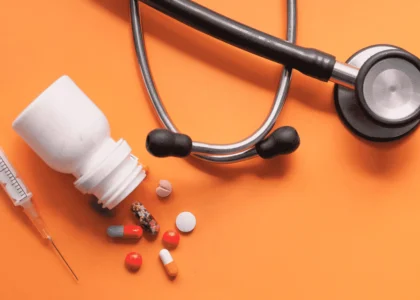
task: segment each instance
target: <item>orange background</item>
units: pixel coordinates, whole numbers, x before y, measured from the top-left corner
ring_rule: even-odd
[[[35,196],[35,200],[58,245],[81,279],[77,285],[52,250],[44,246],[22,213],[0,192],[0,299],[195,299],[342,299],[420,299],[420,209],[418,175],[420,167],[420,136],[417,132],[397,144],[375,145],[361,141],[347,131],[338,118],[333,107],[332,86],[294,73],[289,97],[277,125],[292,125],[298,130],[302,143],[296,154],[266,162],[259,159],[229,166],[221,166],[190,160],[153,158],[144,147],[146,134],[159,125],[150,104],[142,81],[134,52],[129,17],[129,0],[6,1],[1,0],[0,8],[0,144]],[[281,72],[280,66],[212,39],[142,5],[146,42],[154,77],[166,106],[180,130],[201,141],[221,143],[233,142],[248,135],[262,122],[270,108]],[[118,208],[116,218],[105,218],[88,206],[90,197],[81,195],[73,186],[73,177],[54,172],[36,156],[11,128],[12,121],[36,96],[62,74],[68,74],[108,116],[114,139],[125,138],[142,161],[150,166],[151,172],[146,181]],[[377,43],[396,44],[419,55],[420,49],[417,33],[420,3],[416,0],[358,0],[348,1],[326,0],[298,0],[298,43],[335,54],[339,60],[345,60],[360,48]],[[183,210],[193,211],[197,218],[197,228],[191,235],[182,237],[181,244],[172,254],[181,272],[175,281],[168,281],[158,258],[161,242],[142,239],[138,244],[112,243],[106,237],[106,226],[134,221],[129,211],[130,202],[143,201],[165,230],[173,228],[176,215]],[[201,4],[254,27],[280,37],[285,37],[286,1],[271,0],[250,1],[199,0]],[[125,271],[124,256],[133,249],[142,253],[144,262],[141,270],[135,275]],[[168,179],[173,183],[174,192],[168,201],[158,201],[154,191],[159,179]]]

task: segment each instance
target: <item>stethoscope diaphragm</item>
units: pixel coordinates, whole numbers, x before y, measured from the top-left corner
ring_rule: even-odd
[[[403,49],[388,45],[375,45],[361,50],[348,59],[347,63],[356,67],[360,68],[354,89],[336,85],[334,90],[335,106],[340,118],[349,130],[358,136],[371,141],[384,142],[400,139],[416,128],[419,123],[418,118],[420,111],[420,65],[418,59]]]
[[[373,120],[385,126],[400,126],[411,123],[414,120],[418,119],[420,115],[420,63],[419,59],[407,52],[401,49],[389,49],[378,53],[369,58],[362,66],[357,77],[355,86],[356,92],[356,97],[364,109]]]

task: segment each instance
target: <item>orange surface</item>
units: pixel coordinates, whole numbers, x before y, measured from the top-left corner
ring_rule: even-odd
[[[296,127],[302,139],[301,147],[293,155],[267,162],[258,159],[230,166],[218,166],[190,160],[153,158],[144,147],[146,134],[158,125],[145,91],[133,49],[128,0],[5,1],[0,3],[0,144],[35,195],[35,200],[58,245],[81,279],[76,284],[50,248],[43,245],[25,217],[0,192],[0,300],[37,299],[184,299],[299,299],[325,300],[420,299],[420,203],[419,199],[420,137],[418,132],[399,143],[382,146],[362,142],[350,134],[339,121],[333,107],[332,86],[303,76],[295,71],[289,97],[278,123]],[[246,136],[258,126],[269,110],[281,70],[280,66],[209,38],[142,5],[148,52],[160,94],[178,127],[196,140],[222,143],[235,141]],[[73,188],[73,177],[55,172],[47,167],[12,130],[11,122],[38,94],[62,74],[68,74],[108,116],[114,138],[124,137],[151,171],[147,180],[119,207],[115,218],[104,218],[90,208],[88,198]],[[392,43],[420,55],[420,44],[417,33],[420,4],[418,0],[358,0],[348,1],[326,0],[299,0],[298,5],[298,43],[333,53],[342,61],[362,47],[378,43]],[[105,232],[108,225],[133,221],[128,209],[134,200],[142,201],[160,222],[163,230],[173,228],[176,215],[185,209],[194,212],[199,223],[192,235],[182,237],[180,245],[173,253],[180,272],[175,282],[168,280],[158,258],[161,242],[143,239],[137,244],[116,244],[108,241]],[[202,4],[257,28],[281,37],[285,36],[285,0],[250,1],[199,0]],[[134,250],[143,254],[143,266],[137,274],[130,274],[124,267],[125,254]],[[159,179],[168,179],[174,184],[174,194],[166,201],[158,200],[154,191]]]

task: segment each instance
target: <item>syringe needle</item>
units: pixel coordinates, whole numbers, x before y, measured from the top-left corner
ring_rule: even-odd
[[[56,246],[48,232],[44,223],[37,211],[31,200],[32,199],[32,195],[21,179],[20,179],[1,148],[0,149],[0,187],[3,187],[15,206],[21,206],[24,212],[38,230],[42,237],[50,241],[55,250],[71,272],[77,282],[78,278]]]
[[[78,280],[78,278],[72,269],[63,256],[55,244],[51,237],[49,237],[49,239],[51,242],[51,243],[55,249],[56,251],[64,262],[73,275],[77,282]]]

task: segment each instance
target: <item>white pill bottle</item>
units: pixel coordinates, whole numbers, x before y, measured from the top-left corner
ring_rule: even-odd
[[[114,208],[130,194],[146,177],[146,173],[136,157],[131,154],[131,149],[127,142],[122,139],[115,141],[110,134],[110,127],[107,119],[101,111],[68,76],[62,76],[37,97],[13,122],[13,128],[29,146],[45,163],[58,172],[72,174],[76,179],[74,186],[83,193],[95,195],[102,207],[110,209]]]

